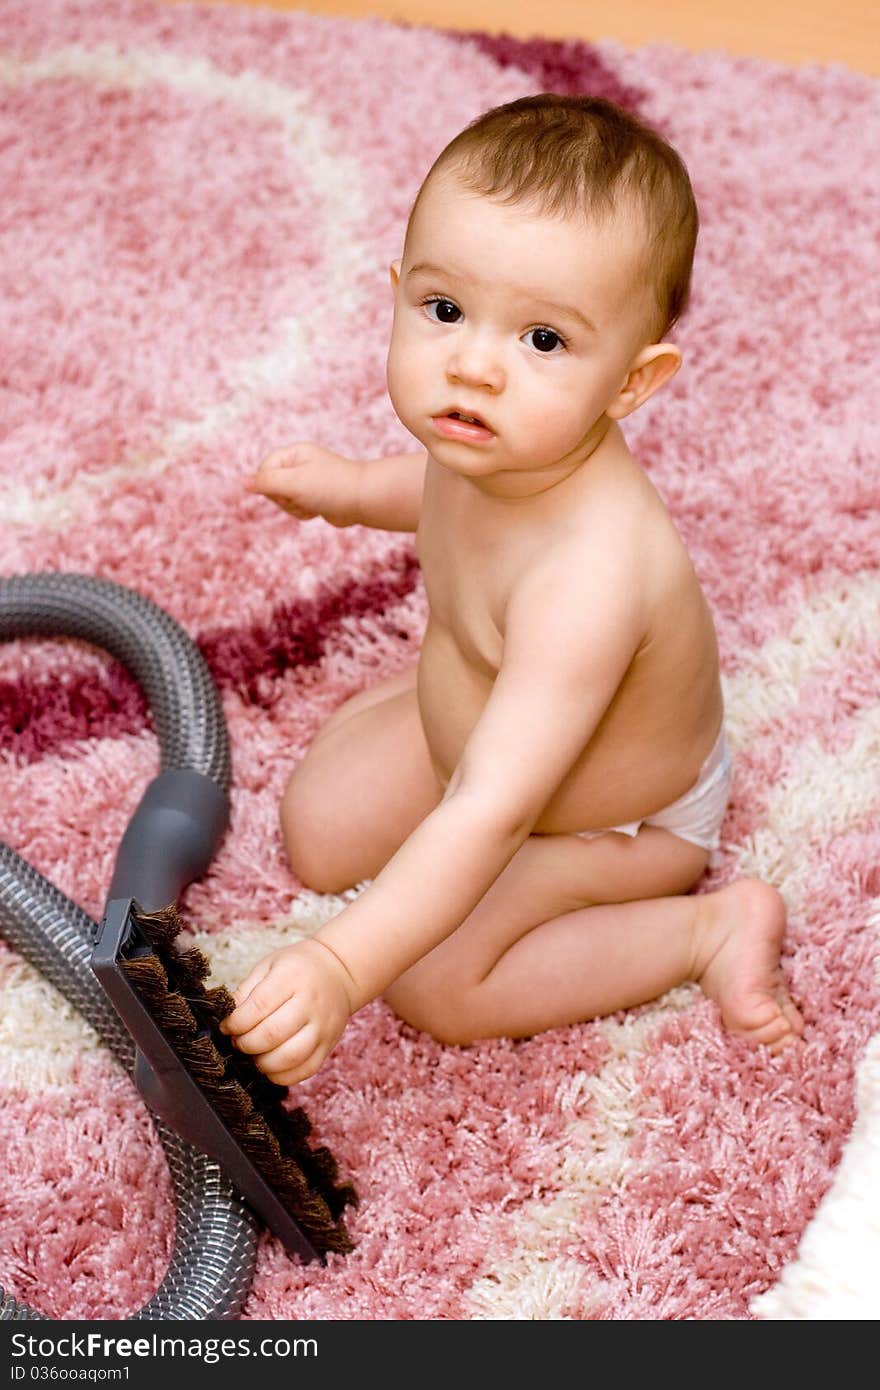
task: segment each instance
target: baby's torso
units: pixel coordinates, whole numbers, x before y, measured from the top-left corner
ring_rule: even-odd
[[[645,480],[649,501],[644,551],[656,580],[649,628],[598,728],[534,825],[536,833],[570,833],[638,820],[670,804],[694,783],[723,718],[715,628],[692,566],[662,506]],[[434,767],[443,785],[447,783],[490,694],[503,657],[505,612],[510,594],[520,577],[554,539],[553,506],[531,511],[474,506],[473,488],[429,461],[417,548],[429,604],[429,619],[419,659],[418,692],[422,720]],[[583,622],[590,625],[589,598],[585,596]]]

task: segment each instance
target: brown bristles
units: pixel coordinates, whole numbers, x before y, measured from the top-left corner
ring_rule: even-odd
[[[235,1007],[232,995],[223,987],[206,990],[202,982],[210,973],[210,964],[195,946],[180,952],[175,943],[182,926],[175,907],[152,913],[132,913],[133,920],[151,949],[136,946],[118,962],[185,1067],[245,1153],[258,1168],[318,1251],[348,1252],[352,1244],[340,1218],[346,1206],[358,1203],[352,1185],[338,1182],[336,1161],[326,1147],[312,1148],[307,1141],[312,1127],[302,1108],[286,1109],[287,1089],[268,1080],[258,1069],[252,1058],[236,1050],[216,1026]]]

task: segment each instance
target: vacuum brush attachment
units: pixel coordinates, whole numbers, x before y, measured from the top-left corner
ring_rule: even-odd
[[[341,1218],[345,1205],[357,1203],[353,1187],[337,1182],[336,1162],[328,1149],[309,1146],[310,1121],[301,1109],[287,1110],[282,1103],[288,1091],[265,1078],[251,1057],[236,1050],[217,1025],[234,1008],[233,996],[223,987],[207,990],[203,983],[210,971],[209,963],[196,947],[182,952],[175,943],[182,926],[175,906],[145,913],[131,897],[109,900],[90,965],[137,1046],[135,1082],[146,1103],[185,1140],[217,1160],[244,1198],[290,1252],[308,1260],[353,1248]]]

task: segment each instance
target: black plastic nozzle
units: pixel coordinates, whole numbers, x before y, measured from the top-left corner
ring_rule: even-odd
[[[335,1165],[326,1149],[311,1150],[304,1141],[310,1127],[302,1112],[286,1112],[279,1101],[286,1088],[274,1086],[258,1071],[252,1059],[238,1052],[216,1026],[233,1001],[225,990],[206,991],[201,983],[209,964],[197,951],[174,953],[172,943],[180,924],[172,912],[145,914],[131,898],[109,901],[92,958],[92,969],[137,1046],[134,1080],[147,1105],[184,1139],[216,1160],[247,1202],[292,1253],[308,1261],[352,1248],[338,1214],[355,1196],[350,1188],[335,1186]]]
[[[173,769],[162,772],[149,783],[120,843],[107,901],[129,897],[135,899],[143,911],[152,912],[177,902],[185,887],[202,876],[214,858],[228,823],[229,806],[227,794],[211,777],[190,769]]]

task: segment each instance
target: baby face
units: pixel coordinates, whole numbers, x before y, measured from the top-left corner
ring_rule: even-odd
[[[616,214],[596,223],[546,215],[497,202],[466,189],[451,170],[435,174],[423,194],[410,229],[403,263],[391,269],[396,301],[386,377],[392,404],[403,423],[441,465],[476,479],[527,473],[538,487],[573,470],[591,453],[608,429],[608,416],[640,349],[648,342],[652,292],[643,275],[644,255],[636,219]]]

